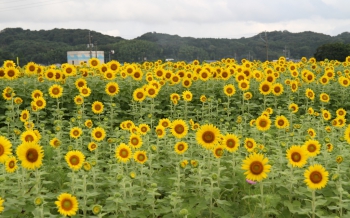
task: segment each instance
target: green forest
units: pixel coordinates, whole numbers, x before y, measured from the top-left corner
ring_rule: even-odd
[[[302,57],[314,57],[317,52],[325,51],[319,48],[327,44],[346,45],[350,43],[350,33],[346,32],[336,36],[332,36],[308,31],[299,33],[293,33],[286,31],[282,31],[264,32],[249,38],[244,37],[237,39],[213,38],[196,38],[152,32],[146,33],[134,39],[130,40],[112,36],[104,35],[98,32],[88,30],[76,29],[63,29],[41,30],[37,31],[18,28],[7,28],[0,31],[0,64],[5,60],[14,60],[18,57],[20,61],[20,67],[31,61],[42,65],[59,64],[67,62],[67,51],[77,51],[90,50],[87,46],[89,43],[89,32],[91,35],[91,43],[94,43],[93,51],[97,50],[105,52],[105,61],[108,62],[109,58],[121,62],[137,62],[173,59],[176,61],[191,61],[195,59],[202,61],[209,60],[219,60],[223,58],[234,58],[237,60],[245,59],[266,61],[264,60],[275,60],[282,56],[292,59],[299,59]],[[114,50],[114,54],[110,54],[110,50]],[[317,54],[319,58],[323,58],[324,56]],[[346,48],[345,53],[350,54]]]

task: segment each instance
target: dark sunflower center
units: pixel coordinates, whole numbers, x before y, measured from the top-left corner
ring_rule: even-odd
[[[299,162],[301,159],[301,154],[297,152],[293,152],[291,155],[291,160],[292,158],[293,162]]]
[[[156,131],[157,135],[162,135],[163,133],[164,132],[160,129],[159,129],[157,130]]]
[[[33,148],[30,148],[26,153],[26,157],[27,161],[28,161],[32,163],[36,162],[38,160],[39,154],[37,150]]]
[[[110,93],[115,93],[117,89],[116,88],[115,86],[109,86],[109,88],[108,89]]]
[[[149,89],[148,92],[150,95],[154,95],[155,94],[155,90],[153,89]]]
[[[285,124],[284,120],[278,120],[278,124],[279,126],[283,126]]]
[[[63,201],[62,199],[61,208],[66,211],[70,211],[73,207],[73,202],[69,199],[64,199]]]
[[[323,178],[321,173],[317,171],[315,171],[311,173],[309,177],[309,179],[310,179],[312,183],[316,184],[321,182]]]
[[[274,90],[277,94],[278,93],[281,91],[280,87],[275,87]]]
[[[261,174],[263,172],[264,168],[263,164],[259,161],[255,161],[251,163],[250,166],[250,170],[252,174],[257,175]]]
[[[233,92],[232,88],[227,88],[226,91],[228,94],[234,93]]]
[[[228,139],[226,143],[227,147],[232,148],[236,147],[235,146],[235,141],[231,139],[229,139],[229,141]]]
[[[3,145],[0,144],[0,156],[4,154],[5,150],[3,146]]]
[[[183,144],[179,144],[177,147],[177,148],[179,151],[183,151],[185,147]]]
[[[25,112],[22,116],[23,119],[27,119],[27,114]]]
[[[97,138],[101,138],[102,136],[102,132],[98,131],[95,133],[95,137]]]
[[[67,68],[66,71],[66,73],[70,74],[70,72],[71,74],[73,70],[71,68]]]
[[[268,126],[267,125],[267,121],[266,120],[262,120],[259,122],[259,126],[264,127]]]
[[[122,158],[127,158],[129,154],[128,150],[124,149],[121,149],[120,153],[119,153]]]
[[[8,167],[12,169],[13,168],[15,167],[15,162],[13,160],[9,162]]]
[[[13,77],[15,74],[16,73],[12,70],[10,70],[9,69],[8,74],[9,77]]]
[[[97,66],[98,62],[95,60],[94,59],[91,63],[92,66]]]
[[[54,95],[58,95],[60,92],[59,88],[54,88],[53,90],[52,88],[52,92]]]
[[[78,130],[74,130],[73,133],[74,136],[78,136],[79,135],[79,131]]]
[[[73,165],[78,165],[80,161],[79,157],[75,155],[72,155],[69,160],[70,164]]]
[[[249,148],[253,148],[254,144],[250,141],[249,140],[246,144],[247,147]]]
[[[144,154],[139,154],[137,157],[138,160],[142,162],[143,160],[144,162],[145,158]]]
[[[55,75],[51,72],[49,72],[47,75],[48,78],[51,78]]]
[[[101,105],[97,104],[95,106],[95,110],[98,111],[102,110],[101,109]]]
[[[40,107],[43,106],[43,102],[40,100],[39,99],[36,103],[36,105]]]
[[[223,154],[223,149],[219,148],[215,150],[215,154],[218,156],[222,156]]]
[[[140,142],[139,141],[137,138],[132,138],[131,140],[131,144],[136,145]]]
[[[86,89],[82,89],[82,93],[84,94],[88,94],[88,90]]]
[[[31,142],[34,141],[34,137],[31,135],[26,135],[25,137],[25,141],[29,142],[27,141]]]
[[[202,136],[202,140],[206,143],[211,143],[215,140],[215,136],[213,132],[211,131],[205,131]]]
[[[32,66],[32,64],[29,68],[30,71],[34,71],[35,70],[35,66]]]
[[[180,124],[176,125],[174,129],[177,134],[182,134],[185,130],[184,126]]]
[[[316,146],[314,144],[310,144],[307,148],[308,151],[311,152],[315,152],[316,150]]]
[[[269,85],[264,85],[263,84],[262,89],[264,92],[268,92],[269,90]]]

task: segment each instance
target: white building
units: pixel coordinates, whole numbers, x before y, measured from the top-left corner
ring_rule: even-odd
[[[104,51],[92,51],[90,54],[90,51],[68,51],[67,54],[67,63],[74,65],[80,65],[81,62],[88,63],[90,57],[99,59],[99,60],[101,64],[104,63]]]

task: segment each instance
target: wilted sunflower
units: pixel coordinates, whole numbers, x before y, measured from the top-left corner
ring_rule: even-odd
[[[187,90],[182,93],[183,100],[188,102],[192,101],[192,98],[193,94],[189,91]]]
[[[85,160],[85,156],[84,155],[81,151],[75,150],[71,150],[65,155],[65,159],[68,165],[72,170],[76,171],[80,169],[81,169]]]
[[[63,87],[59,85],[55,84],[53,85],[49,88],[49,95],[53,98],[60,98],[62,96],[63,92]]]
[[[309,188],[314,190],[317,189],[321,189],[325,187],[328,181],[328,178],[329,174],[322,165],[318,164],[313,164],[315,165],[312,165],[304,172],[305,182]]]
[[[174,147],[175,152],[180,155],[184,154],[187,150],[188,148],[188,144],[186,142],[182,141],[178,142],[177,142]]]
[[[4,163],[8,157],[12,154],[12,145],[11,141],[6,138],[7,137],[1,136],[0,137],[0,163]]]
[[[261,154],[255,153],[250,155],[244,160],[241,168],[247,171],[243,174],[245,174],[247,179],[254,181],[260,181],[266,178],[267,177],[267,173],[270,172],[271,167],[272,166],[267,164],[269,159],[263,156],[265,155]]]
[[[232,134],[226,134],[223,139],[222,145],[223,144],[225,149],[230,152],[232,153],[233,152],[237,151],[240,145],[240,143],[239,139],[236,135]]]
[[[188,126],[184,120],[178,119],[172,122],[170,127],[171,129],[171,133],[177,138],[182,138],[186,136],[188,132]]]
[[[129,145],[134,148],[137,149],[135,148],[140,148],[142,146],[143,142],[142,138],[139,135],[135,134],[131,134],[129,140]]]
[[[321,152],[320,151],[321,146],[319,142],[316,140],[310,139],[303,144],[303,148],[308,152],[308,156],[313,157],[314,157]]]
[[[92,105],[92,109],[93,113],[97,114],[101,114],[103,112],[104,108],[104,106],[102,102],[98,101],[94,101]]]
[[[129,160],[132,156],[132,152],[130,147],[124,143],[121,143],[117,148],[116,146],[115,153],[115,157],[116,157],[118,161],[125,163],[129,161]]]
[[[139,163],[142,164],[144,164],[147,160],[148,159],[145,151],[136,151],[133,156],[134,160]]]
[[[71,127],[70,133],[70,137],[76,139],[78,139],[83,133],[82,129],[79,127],[73,127],[72,129]]]
[[[304,166],[307,162],[308,157],[308,153],[305,149],[305,148],[301,146],[293,145],[287,151],[286,156],[290,164],[294,167],[298,167],[300,168]]]
[[[18,166],[17,164],[17,160],[14,156],[10,156],[5,162],[5,168],[7,173],[13,173],[17,170]]]
[[[39,145],[35,143],[30,143],[24,142],[17,147],[16,152],[18,158],[21,162],[21,164],[24,168],[33,170],[39,168],[42,164],[42,160],[44,156],[43,150],[42,146]]]
[[[115,82],[111,82],[107,83],[107,84],[105,88],[105,92],[110,96],[114,96],[119,93],[119,85]]]
[[[100,127],[97,127],[92,130],[91,135],[95,141],[101,141],[106,137],[106,133],[104,129]]]
[[[271,119],[270,121],[269,117],[265,116],[262,115],[257,118],[255,123],[258,130],[262,131],[266,131],[270,129],[271,123]]]
[[[68,193],[63,193],[58,196],[58,201],[55,201],[55,203],[58,209],[58,211],[61,215],[66,216],[71,216],[76,215],[76,213],[78,210],[78,205],[79,207],[78,201],[75,196],[72,195]]]
[[[236,90],[233,84],[229,84],[225,85],[223,89],[224,89],[224,93],[225,95],[231,97],[229,96],[233,96],[236,92]]]
[[[210,150],[211,149],[219,142],[220,130],[215,126],[211,124],[204,124],[197,130],[196,135],[196,142],[205,148]]]

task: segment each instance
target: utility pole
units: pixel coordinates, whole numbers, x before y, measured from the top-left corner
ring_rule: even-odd
[[[87,47],[90,48],[90,60],[92,57],[92,48],[91,39],[92,37],[89,30],[89,45],[88,43]]]
[[[266,48],[266,59],[268,62],[268,45],[267,34],[265,30],[265,38],[264,40],[261,36],[261,34],[259,34],[261,40],[265,42]]]
[[[97,41],[95,41],[95,58],[97,58]]]

